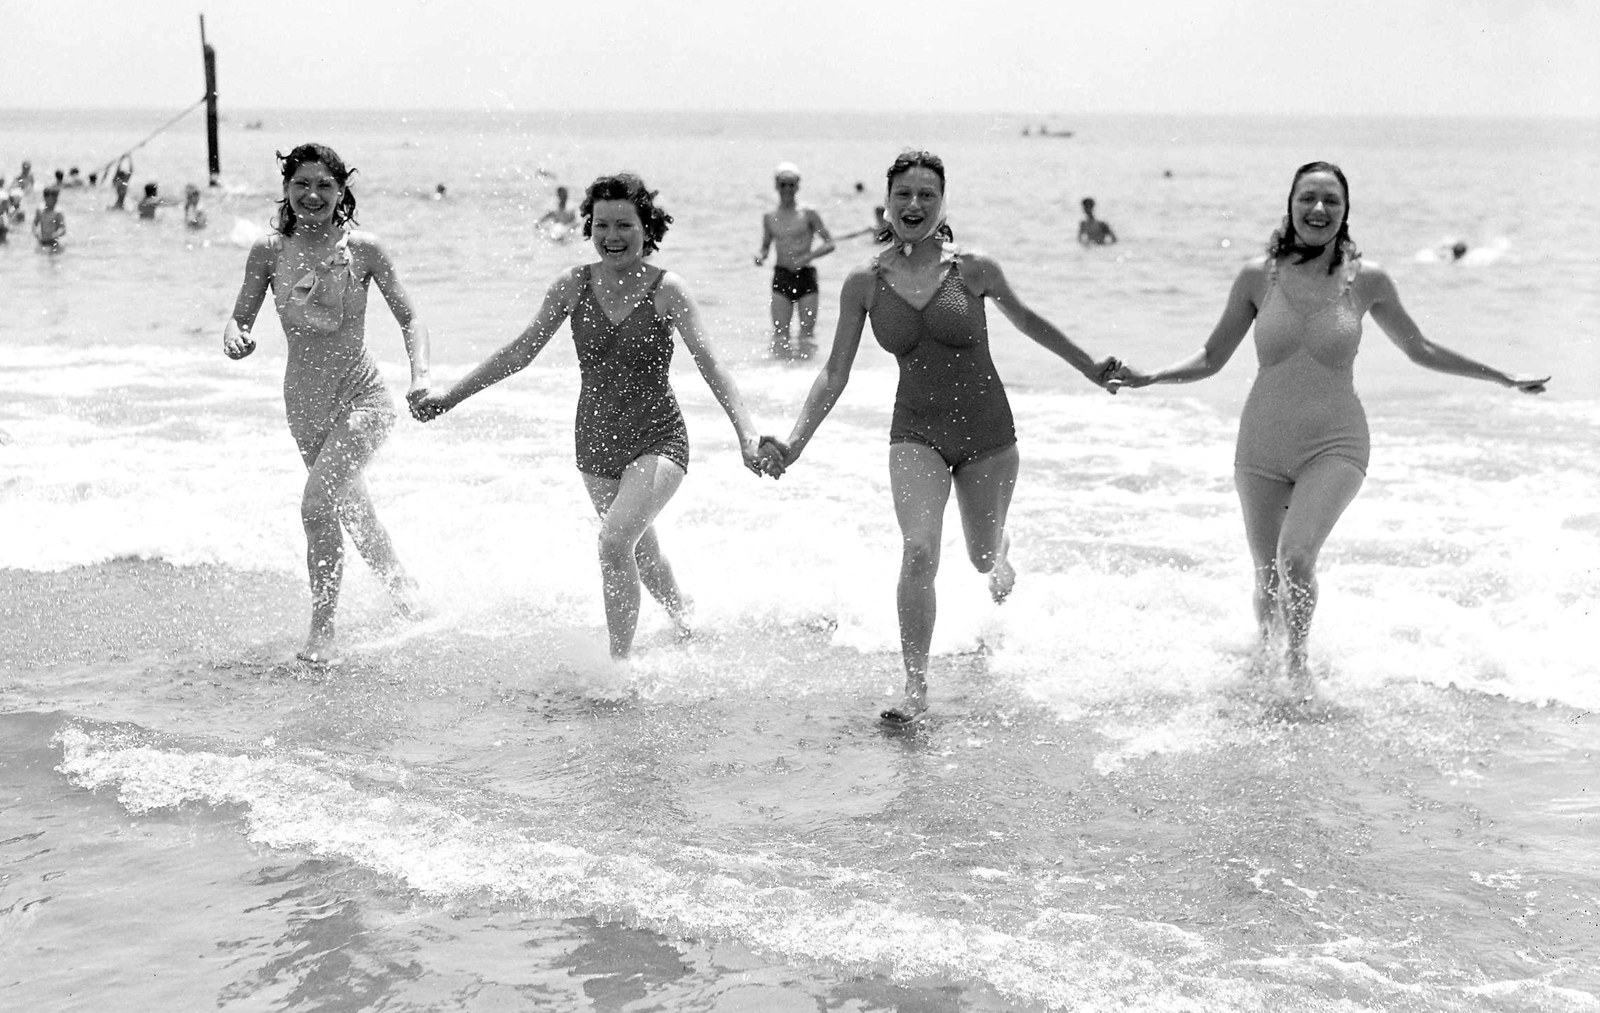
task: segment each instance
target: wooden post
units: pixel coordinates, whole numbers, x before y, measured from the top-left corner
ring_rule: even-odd
[[[220,167],[216,75],[216,56],[214,48],[206,41],[204,18],[202,13],[199,17],[204,62],[209,182],[212,187],[220,186]]]

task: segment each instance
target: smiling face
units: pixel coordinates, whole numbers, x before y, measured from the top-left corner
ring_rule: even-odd
[[[1290,209],[1292,225],[1299,240],[1308,246],[1322,246],[1332,241],[1338,233],[1347,213],[1347,195],[1338,178],[1326,169],[1306,173],[1297,180],[1290,197]]]
[[[595,200],[590,225],[592,242],[602,261],[619,270],[625,270],[635,266],[642,260],[645,240],[644,228],[637,209],[633,202],[624,199]]]
[[[897,238],[902,242],[916,242],[932,234],[942,221],[943,186],[939,176],[930,168],[918,165],[911,167],[890,179],[885,214]]]
[[[284,196],[295,217],[297,226],[320,227],[330,223],[345,191],[331,171],[321,162],[306,162],[297,167],[284,184]]]

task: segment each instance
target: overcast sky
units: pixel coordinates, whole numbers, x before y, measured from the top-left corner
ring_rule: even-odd
[[[1068,0],[802,0],[786,5],[747,0],[615,0],[553,4],[545,0],[355,0],[331,4],[185,0],[0,0],[0,108],[183,107],[203,91],[197,14],[205,9],[208,36],[218,52],[224,108],[721,109],[1058,113],[1178,112],[1331,114],[1600,115],[1600,0],[1123,0],[1108,3]]]

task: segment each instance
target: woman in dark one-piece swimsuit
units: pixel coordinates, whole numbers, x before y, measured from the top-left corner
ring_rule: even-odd
[[[902,703],[881,713],[886,727],[914,727],[927,709],[926,673],[936,611],[934,582],[939,563],[944,512],[954,487],[971,562],[988,577],[991,594],[998,603],[1010,593],[1016,576],[1010,561],[1006,519],[1020,461],[1009,403],[989,353],[985,299],[991,300],[1021,332],[1066,361],[1092,382],[1102,384],[1118,364],[1109,359],[1097,361],[1016,297],[994,259],[957,249],[944,219],[945,172],[942,160],[928,152],[904,152],[887,171],[886,227],[879,238],[893,245],[846,277],[834,344],[787,441],[770,440],[763,447],[792,466],[845,389],[866,321],[870,319],[877,341],[897,359],[900,375],[890,433],[891,485],[903,543],[897,598],[906,689]]]
[[[575,421],[576,462],[601,522],[599,553],[611,654],[624,659],[631,650],[639,614],[641,583],[663,606],[681,630],[687,631],[686,605],[652,523],[683,481],[690,456],[686,428],[669,380],[673,330],[680,335],[717,400],[733,423],[747,467],[761,472],[757,433],[732,377],[720,365],[706,339],[695,303],[679,277],[647,262],[673,221],[636,176],[603,176],[590,185],[580,208],[585,236],[591,238],[600,259],[562,274],[550,287],[535,318],[524,331],[447,390],[412,397],[412,415],[426,422],[529,365],[569,317],[583,381]]]

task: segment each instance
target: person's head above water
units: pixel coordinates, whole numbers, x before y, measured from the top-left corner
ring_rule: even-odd
[[[1095,206],[1095,200],[1091,197],[1084,197],[1081,202],[1082,208],[1086,215],[1092,216]]]
[[[326,206],[332,206],[331,224],[336,228],[355,223],[356,197],[347,182],[356,170],[347,166],[333,149],[319,143],[306,143],[296,147],[287,154],[278,153],[284,194],[280,201],[275,227],[284,236],[291,234],[297,222]],[[302,211],[295,211],[297,203]]]
[[[946,241],[953,241],[953,232],[945,221],[945,167],[940,157],[928,151],[907,149],[897,157],[886,172],[886,226],[877,232],[875,238],[880,242],[914,243],[932,234]]]
[[[631,203],[637,211],[643,234],[643,254],[647,256],[655,252],[673,220],[672,216],[654,202],[658,192],[649,190],[638,176],[631,173],[624,172],[597,178],[587,188],[578,211],[583,218],[583,236],[591,239],[596,203],[604,201],[625,201]]]
[[[1267,249],[1270,258],[1277,259],[1288,254],[1297,254],[1299,264],[1317,258],[1332,242],[1334,250],[1327,269],[1330,274],[1347,259],[1359,259],[1359,251],[1349,233],[1348,225],[1350,206],[1348,181],[1336,164],[1324,161],[1313,161],[1300,166],[1295,172],[1291,185],[1283,224],[1271,237]]]
[[[775,188],[780,190],[786,188],[798,189],[801,176],[798,168],[794,163],[786,161],[778,164],[774,171],[774,178]]]

